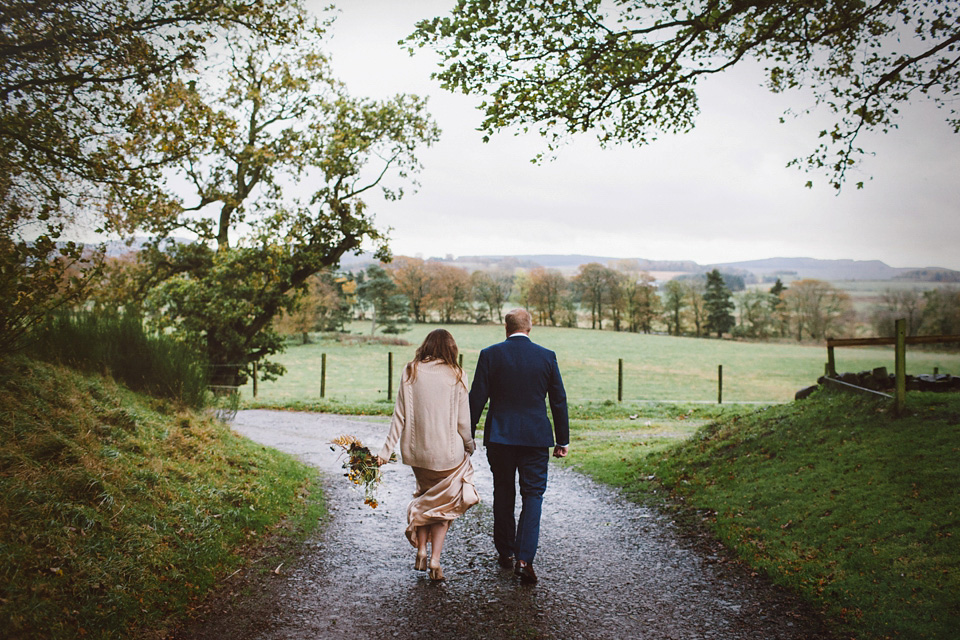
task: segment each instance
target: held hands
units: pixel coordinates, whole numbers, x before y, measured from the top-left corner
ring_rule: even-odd
[[[553,456],[557,458],[563,458],[567,456],[569,450],[569,446],[558,446],[560,445],[554,447]]]

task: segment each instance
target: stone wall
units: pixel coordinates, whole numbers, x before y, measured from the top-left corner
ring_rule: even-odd
[[[862,371],[858,373],[848,372],[836,375],[836,379],[848,384],[875,391],[890,393],[894,392],[896,383],[895,374],[889,373],[884,366],[870,371]],[[960,392],[960,377],[947,374],[921,374],[916,376],[906,375],[906,391]],[[801,399],[806,397],[825,383],[825,377],[821,376],[817,381],[818,385],[804,388],[797,392],[794,399]]]

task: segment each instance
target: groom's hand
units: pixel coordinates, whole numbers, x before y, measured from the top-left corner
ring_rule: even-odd
[[[553,456],[557,458],[562,458],[567,456],[568,452],[568,446],[554,446]]]

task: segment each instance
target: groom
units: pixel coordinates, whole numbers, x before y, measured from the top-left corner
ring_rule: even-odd
[[[562,458],[568,454],[569,430],[566,397],[555,353],[533,343],[529,337],[532,326],[531,316],[525,309],[514,309],[505,316],[506,340],[481,351],[469,396],[472,428],[474,433],[488,399],[490,404],[485,423],[483,440],[493,477],[494,543],[498,553],[500,566],[507,568],[513,566],[515,574],[525,583],[535,583],[537,578],[532,565],[538,544],[542,498],[546,488],[550,446],[555,457]],[[519,521],[515,521],[516,482],[518,475],[522,506]],[[553,428],[546,414],[545,397],[549,397]]]

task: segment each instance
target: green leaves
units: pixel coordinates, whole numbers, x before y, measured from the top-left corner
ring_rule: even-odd
[[[48,223],[43,232],[31,241],[15,240],[0,232],[0,356],[23,348],[30,341],[29,331],[53,311],[74,304],[85,295],[93,279],[99,276],[103,259],[102,250],[86,250],[81,244],[57,242],[63,228],[61,224]]]
[[[378,323],[384,333],[395,334],[406,330],[406,325],[408,321],[408,306],[406,297],[402,295],[393,279],[385,269],[378,265],[371,265],[360,276],[357,280],[357,296],[362,305],[370,307],[372,320],[371,327],[371,336],[375,333]]]
[[[546,3],[523,0],[463,0],[447,16],[421,22],[405,42],[434,48],[442,58],[436,77],[447,90],[491,96],[481,105],[484,140],[504,129],[537,129],[552,150],[566,137],[592,130],[601,146],[613,143],[648,144],[664,132],[677,133],[692,129],[698,110],[696,82],[751,58],[771,63],[767,82],[772,91],[800,88],[812,89],[817,103],[829,109],[837,119],[836,137],[796,164],[826,172],[837,190],[844,183],[847,170],[868,153],[854,144],[863,131],[885,132],[895,126],[896,105],[923,96],[952,111],[951,125],[960,130],[953,106],[960,76],[955,54],[960,37],[957,27],[958,2],[884,0],[871,4],[841,0],[818,2],[724,4],[672,0],[604,4],[594,0],[556,0]]]
[[[69,193],[71,205],[81,205],[80,198],[107,195],[98,189],[125,183],[143,182],[140,172],[155,176],[156,164],[137,165],[135,156],[117,151],[136,147],[140,97],[155,88],[169,85],[201,59],[213,34],[229,27],[267,38],[285,39],[281,26],[294,21],[301,10],[296,0],[270,0],[266,2],[197,0],[193,2],[130,3],[122,0],[57,0],[41,3],[17,3],[4,9],[4,27],[0,43],[0,171],[11,178],[0,183],[0,201],[4,218],[30,218],[46,208],[66,217],[70,211],[61,200]]]
[[[94,218],[98,232],[128,234],[139,228],[167,228],[180,209],[156,186],[162,179],[162,168],[175,158],[190,158],[193,149],[185,146],[186,132],[194,129],[200,137],[199,123],[213,119],[192,96],[193,88],[182,79],[203,57],[213,35],[229,27],[281,42],[302,10],[297,0],[192,0],[188,2],[129,2],[122,0],[51,0],[44,2],[13,2],[4,4],[0,49],[0,259],[3,270],[0,287],[15,294],[3,300],[0,322],[0,350],[16,347],[25,329],[53,308],[78,302],[91,279],[98,274],[100,259],[72,244],[54,251],[65,226],[81,213]],[[162,105],[173,118],[163,119],[150,100]]]
[[[132,225],[157,235],[156,246],[143,254],[136,272],[146,307],[157,326],[204,350],[222,378],[219,384],[236,385],[249,374],[255,361],[270,378],[282,373],[282,367],[264,359],[282,350],[283,344],[272,319],[293,311],[312,274],[336,267],[345,253],[371,246],[378,258],[390,258],[385,234],[375,227],[366,196],[379,191],[387,201],[401,198],[419,167],[416,150],[437,140],[440,132],[426,110],[426,100],[403,94],[382,102],[353,97],[333,76],[325,53],[322,26],[306,23],[285,44],[232,32],[225,40],[226,56],[218,63],[199,69],[184,81],[159,88],[145,100],[139,116],[137,146],[129,148],[145,158],[173,157],[169,166],[178,188],[162,184],[147,193],[138,188],[117,189]],[[161,251],[159,239],[182,236],[186,231],[198,237],[193,243],[172,242]]]

